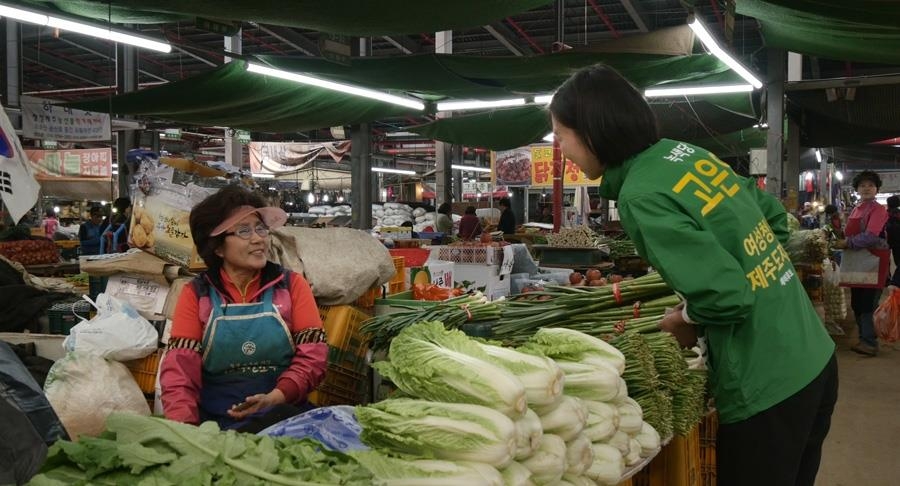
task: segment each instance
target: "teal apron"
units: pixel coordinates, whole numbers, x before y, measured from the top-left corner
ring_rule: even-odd
[[[233,428],[239,426],[244,422],[236,422],[226,413],[232,406],[244,401],[247,396],[269,393],[274,389],[279,376],[289,365],[296,352],[290,330],[273,304],[273,288],[269,287],[264,293],[260,303],[224,304],[216,290],[210,288],[211,312],[202,339],[202,384],[199,404],[201,421],[214,420],[223,428]]]

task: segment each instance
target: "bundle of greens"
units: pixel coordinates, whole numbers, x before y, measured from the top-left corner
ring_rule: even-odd
[[[41,473],[31,480],[31,484],[39,486],[78,484],[113,485],[129,484],[178,485],[216,484],[221,485],[356,485],[373,484],[373,475],[351,458],[341,453],[328,451],[315,441],[259,436],[220,430],[214,422],[208,422],[198,427],[157,418],[127,414],[113,414],[108,418],[106,431],[98,438],[82,437],[79,442],[59,441],[51,448]]]

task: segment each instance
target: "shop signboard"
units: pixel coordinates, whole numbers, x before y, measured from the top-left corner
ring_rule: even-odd
[[[39,98],[23,96],[21,100],[23,137],[37,139],[49,139],[59,141],[107,141],[111,139],[111,133],[110,118],[108,114],[90,112],[53,105],[50,101]]]
[[[351,36],[343,35],[322,33],[319,37],[319,49],[323,58],[332,62],[343,65],[350,65],[352,51],[350,43],[351,41]]]
[[[517,186],[529,186],[539,188],[552,187],[553,151],[552,145],[540,144],[504,151],[491,152],[492,174],[493,181],[498,185]],[[599,180],[593,181],[587,178],[577,165],[566,159],[563,177],[564,186],[568,187],[577,186],[587,186],[599,184]]]
[[[480,195],[489,194],[491,190],[491,182],[464,182],[462,189],[462,197],[465,199],[470,199],[478,197]]]
[[[50,150],[25,150],[25,154],[34,169],[37,180],[60,177],[74,177],[107,178],[111,177],[112,173],[111,163],[112,155],[110,148],[96,148],[92,149]]]

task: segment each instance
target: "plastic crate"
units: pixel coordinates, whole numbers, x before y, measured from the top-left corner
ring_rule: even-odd
[[[369,289],[361,296],[357,299],[356,304],[357,306],[362,308],[371,309],[375,305],[375,301],[382,296],[383,287],[379,285],[375,285]]]
[[[391,283],[401,283],[405,282],[405,264],[406,258],[403,256],[392,256],[393,263],[395,268],[395,272],[394,276],[390,280]]]
[[[700,470],[700,484],[703,486],[717,486],[717,481],[716,439],[718,427],[718,416],[716,411],[711,411],[701,422],[698,427]]]
[[[318,307],[329,347],[328,360],[329,369],[334,366],[360,374],[365,374],[367,367],[366,357],[368,352],[367,340],[360,333],[361,324],[371,316],[352,306],[346,305],[339,306]]]
[[[489,246],[476,246],[455,245],[451,246],[442,246],[439,250],[439,259],[443,261],[451,261],[456,263],[467,264],[500,265],[503,261],[504,252],[503,247]]]
[[[129,369],[142,392],[146,394],[154,393],[156,385],[157,374],[163,351],[162,349],[157,351],[141,359],[130,361],[124,363]]]
[[[388,250],[393,257],[404,257],[404,263],[405,267],[422,266],[428,259],[430,255],[430,249],[414,248],[396,248]]]
[[[82,319],[91,319],[93,312],[93,308],[85,299],[72,302],[63,302],[53,304],[47,312],[50,334],[57,334],[68,335],[72,327],[82,321]]]
[[[406,286],[405,282],[390,282],[388,285],[388,294],[393,295],[405,292],[406,290]]]

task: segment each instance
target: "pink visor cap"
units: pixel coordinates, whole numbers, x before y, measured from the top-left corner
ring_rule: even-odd
[[[270,229],[275,229],[284,226],[288,218],[287,213],[280,208],[272,207],[254,207],[249,205],[245,205],[237,208],[221,223],[210,233],[210,236],[217,236],[223,233],[240,221],[251,214],[256,213],[265,225]]]

